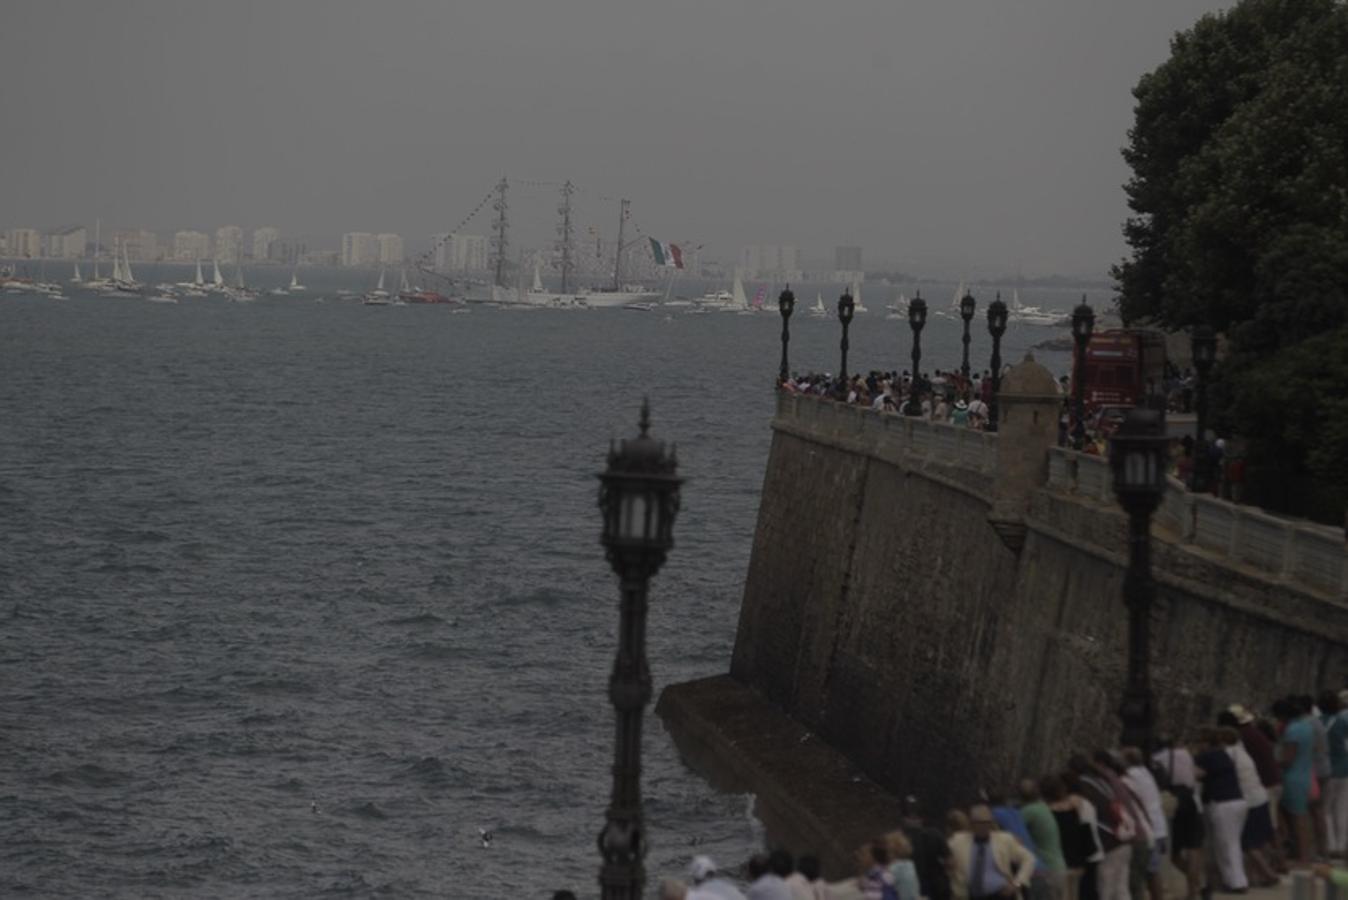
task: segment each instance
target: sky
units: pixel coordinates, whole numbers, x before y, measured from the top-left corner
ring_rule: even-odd
[[[831,259],[834,245],[861,244],[868,269],[888,265],[916,273],[1056,273],[1101,277],[1123,253],[1126,167],[1122,161],[1137,79],[1166,59],[1172,34],[1225,5],[1207,0],[539,0],[330,0],[44,1],[10,4],[0,65],[0,118],[8,133],[1,150],[0,227],[49,227],[69,222],[156,229],[271,226],[335,249],[343,231],[398,231],[413,250],[428,245],[430,234],[456,229],[502,175],[511,179],[510,208],[515,244],[539,246],[553,237],[559,183],[575,182],[577,220],[612,238],[620,196],[632,199],[632,225],[663,240],[705,245],[707,255],[732,260],[746,244],[793,244],[809,259]],[[489,208],[461,229],[485,234]]]

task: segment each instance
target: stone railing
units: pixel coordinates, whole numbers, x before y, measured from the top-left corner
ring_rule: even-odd
[[[919,463],[928,462],[965,469],[991,476],[997,467],[997,434],[931,421],[925,419],[881,412],[863,407],[783,391],[778,393],[777,414],[779,422],[788,423],[797,429],[826,437],[842,438],[881,455],[901,453]]]
[[[1341,529],[1271,515],[1261,510],[1187,491],[1183,483],[1171,477],[1156,518],[1162,526],[1177,534],[1182,542],[1259,570],[1276,579],[1297,582],[1339,598],[1348,599],[1348,547]],[[1048,488],[1108,504],[1116,503],[1112,489],[1112,475],[1106,459],[1054,447],[1050,449]]]

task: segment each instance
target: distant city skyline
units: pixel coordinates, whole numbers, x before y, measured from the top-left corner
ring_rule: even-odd
[[[632,223],[663,241],[694,243],[724,261],[755,245],[794,246],[804,258],[829,260],[834,246],[863,246],[868,268],[1101,275],[1127,251],[1121,235],[1128,171],[1119,153],[1132,123],[1132,87],[1167,57],[1173,34],[1227,4],[1216,0],[1142,0],[1104,5],[1052,0],[993,5],[979,0],[861,0],[840,5],[791,0],[633,5],[615,0],[362,3],[348,0],[180,5],[161,0],[110,4],[49,0],[8,10],[11,46],[0,60],[0,77],[24,89],[0,93],[0,119],[23,124],[23,138],[7,145],[4,227],[46,228],[96,219],[162,234],[256,222],[331,250],[346,232],[402,233],[411,252],[427,249],[427,236],[454,230],[488,233],[483,216],[461,224],[503,174],[511,179],[512,244],[540,248],[553,239],[557,187],[574,180],[581,240],[592,226],[611,241],[620,197],[632,199]],[[377,49],[388,53],[380,65],[361,64]]]

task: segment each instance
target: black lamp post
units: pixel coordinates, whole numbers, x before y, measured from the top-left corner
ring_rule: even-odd
[[[779,382],[785,382],[789,377],[788,351],[789,337],[789,319],[793,312],[795,297],[788,284],[778,297],[779,312],[782,318],[782,352],[779,373]]]
[[[1087,346],[1092,335],[1095,317],[1092,308],[1086,303],[1084,293],[1081,302],[1074,310],[1071,319],[1076,352],[1073,382],[1075,423],[1073,431],[1073,448],[1079,452],[1083,449],[1086,437],[1084,395],[1085,377],[1085,355]]]
[[[1128,516],[1129,559],[1123,589],[1129,616],[1127,670],[1127,682],[1119,712],[1123,727],[1122,744],[1141,748],[1149,759],[1153,730],[1154,710],[1149,675],[1150,612],[1155,590],[1150,563],[1150,519],[1161,502],[1165,487],[1167,437],[1163,413],[1155,409],[1137,407],[1130,410],[1110,441],[1110,455],[1114,492]]]
[[[621,597],[618,652],[609,682],[609,697],[615,709],[616,731],[611,801],[597,842],[603,861],[599,878],[603,900],[641,900],[645,881],[643,860],[646,852],[640,785],[641,726],[644,707],[651,698],[651,681],[645,647],[648,584],[673,545],[672,526],[680,504],[676,454],[649,436],[649,406],[643,401],[639,436],[610,448],[607,468],[601,475],[599,503],[603,519],[602,541],[609,561],[620,580]]]
[[[920,292],[909,303],[907,313],[913,339],[911,356],[912,364],[912,381],[906,413],[910,416],[917,416],[921,414],[921,405],[918,387],[921,383],[920,368],[921,351],[920,335],[927,319],[927,303],[920,296]]]
[[[967,384],[970,375],[969,356],[970,334],[970,325],[976,311],[976,299],[967,291],[960,301],[960,314],[963,321],[963,334],[962,339],[963,347],[961,372],[964,379]]]
[[[1189,488],[1192,492],[1206,490],[1209,484],[1208,467],[1210,455],[1207,450],[1206,437],[1207,402],[1207,379],[1216,357],[1216,336],[1212,329],[1204,324],[1194,329],[1191,339],[1191,350],[1196,374],[1196,439],[1194,443],[1194,457]]]
[[[999,291],[994,300],[989,306],[987,312],[988,329],[992,338],[991,373],[992,385],[987,430],[993,432],[998,431],[998,396],[1000,385],[1000,374],[1001,366],[1000,343],[1007,326],[1008,312],[1006,304],[1001,300]]]
[[[854,301],[850,292],[844,292],[839,298],[837,306],[837,315],[842,327],[841,350],[840,379],[845,383],[847,379],[848,330],[854,314]]]

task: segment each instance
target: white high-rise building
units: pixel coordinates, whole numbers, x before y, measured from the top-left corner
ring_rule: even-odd
[[[379,248],[379,262],[386,264],[398,264],[403,262],[405,258],[403,240],[400,235],[389,233],[382,233],[377,236]]]
[[[485,271],[487,267],[488,251],[486,237],[481,235],[453,234],[432,236],[435,249],[435,267],[438,271],[449,273],[471,271],[476,272]]]
[[[47,255],[53,258],[62,259],[78,259],[84,255],[87,237],[85,226],[72,226],[55,229],[47,235]]]
[[[741,250],[739,267],[743,276],[750,279],[767,279],[791,281],[799,281],[801,277],[801,267],[797,248],[790,245],[763,245],[746,247]]]
[[[215,258],[221,261],[230,262],[235,262],[239,260],[243,244],[243,229],[238,226],[231,225],[218,228],[215,234]]]
[[[280,230],[271,226],[264,226],[254,230],[253,234],[252,253],[254,260],[261,261],[268,260],[271,255],[272,245],[280,240]]]
[[[7,231],[7,255],[16,258],[35,258],[41,256],[41,235],[37,230],[29,228],[14,228]]]
[[[176,260],[189,262],[198,260],[211,258],[211,243],[210,236],[202,232],[191,230],[182,230],[174,233],[173,246],[173,256]]]
[[[158,238],[155,233],[141,229],[122,229],[114,232],[113,237],[113,244],[115,248],[121,248],[120,252],[131,260],[142,261],[155,261],[158,257]]]
[[[380,243],[374,234],[362,232],[343,234],[341,260],[343,266],[362,266],[371,265],[380,261]]]

